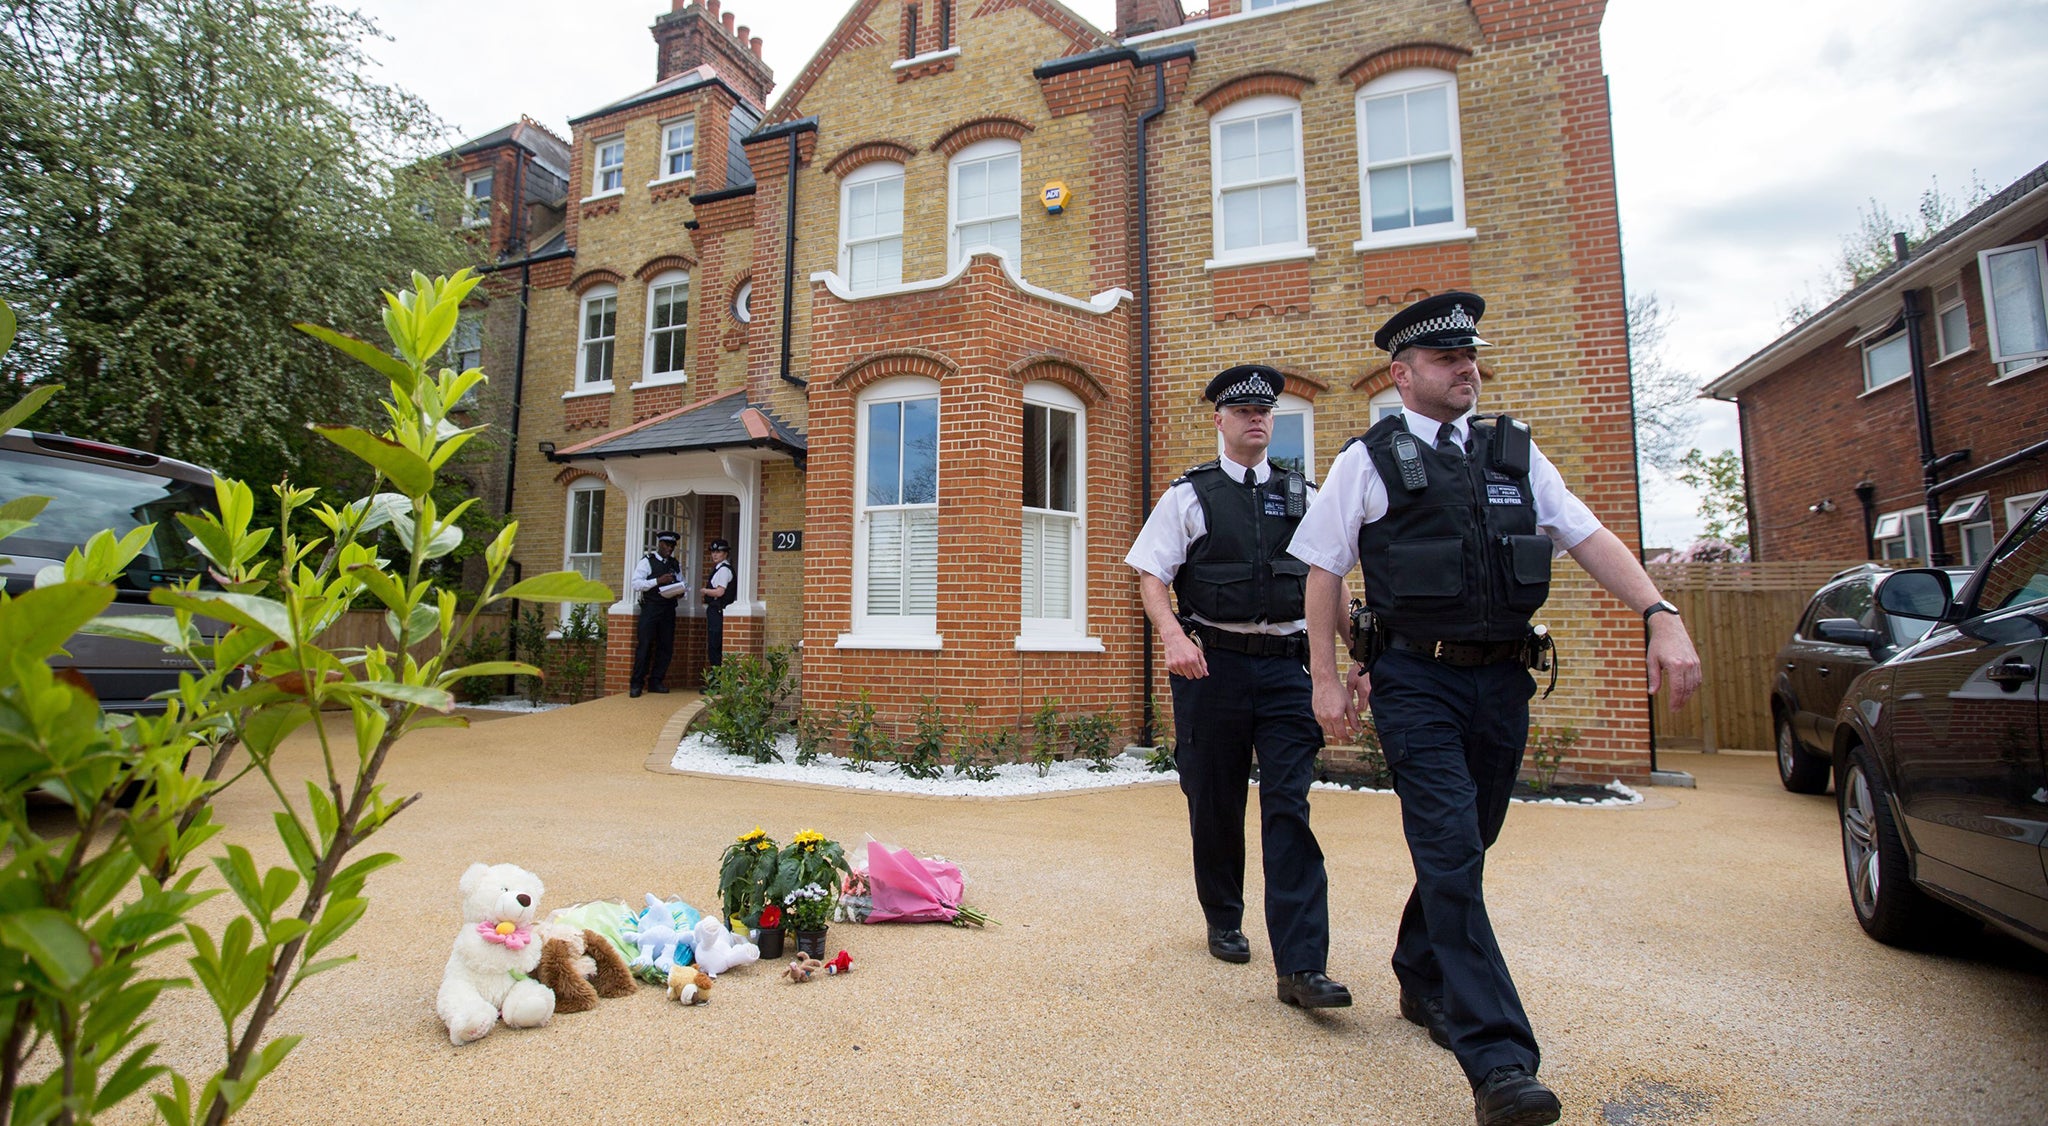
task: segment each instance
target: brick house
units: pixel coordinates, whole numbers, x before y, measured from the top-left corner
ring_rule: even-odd
[[[1754,559],[1912,559],[1974,565],[2048,489],[2048,317],[2048,166],[2044,163],[1708,385],[1704,393],[1738,403]]]
[[[1200,389],[1220,368],[1256,358],[1289,373],[1273,454],[1318,472],[1397,398],[1371,332],[1401,304],[1450,288],[1489,296],[1488,407],[1525,418],[1576,489],[1625,541],[1639,535],[1623,307],[1598,0],[1218,0],[1193,20],[1176,0],[1120,0],[1117,35],[1095,28],[1054,0],[853,0],[823,46],[772,104],[758,40],[715,0],[679,0],[652,28],[661,51],[655,86],[574,120],[564,256],[533,267],[521,442],[547,456],[519,459],[515,505],[527,570],[576,566],[617,586],[660,526],[684,533],[683,559],[700,574],[709,537],[732,540],[740,600],[726,613],[728,651],[798,650],[807,706],[826,712],[865,693],[885,722],[902,725],[928,696],[954,725],[1022,728],[1046,698],[1066,714],[1111,712],[1128,738],[1170,737],[1150,701],[1168,695],[1124,553],[1154,498],[1183,468],[1215,456],[1218,442]],[[1649,771],[1647,718],[1636,676],[1641,624],[1566,561],[1548,615],[1570,661],[1544,721],[1580,729],[1572,773],[1641,778]],[[624,682],[635,621],[626,598],[610,608],[611,684]],[[702,627],[691,606],[678,626],[679,681],[694,684]],[[677,172],[681,124],[693,142]]]

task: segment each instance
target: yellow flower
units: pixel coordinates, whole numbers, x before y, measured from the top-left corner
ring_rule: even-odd
[[[744,843],[765,837],[765,833],[760,827],[756,826],[746,833],[737,838],[738,843]]]
[[[771,843],[765,840],[761,840],[754,845],[756,851],[765,851],[769,850],[773,847]]]
[[[797,833],[793,839],[793,843],[804,846],[815,846],[822,843],[827,839],[821,834],[813,830],[807,829]]]

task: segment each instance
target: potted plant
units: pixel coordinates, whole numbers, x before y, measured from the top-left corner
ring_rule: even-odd
[[[761,958],[774,959],[782,957],[784,946],[784,920],[782,907],[772,903],[764,906],[759,911],[756,926],[756,936]]]
[[[776,883],[782,854],[775,842],[757,826],[737,837],[720,858],[719,893],[728,927],[737,934],[744,931],[747,919],[754,918],[765,904],[773,902],[779,895],[772,890]]]
[[[834,890],[851,870],[840,845],[809,828],[798,833],[779,855],[773,882],[769,887],[768,902],[781,904],[790,927],[796,930],[799,949],[822,958],[823,934],[829,922],[836,897]],[[813,951],[807,945],[807,931],[813,932],[808,938],[817,949]]]
[[[835,898],[834,893],[826,887],[814,882],[793,889],[785,898],[786,916],[796,933],[796,942],[799,953],[818,958],[824,958],[825,942]]]

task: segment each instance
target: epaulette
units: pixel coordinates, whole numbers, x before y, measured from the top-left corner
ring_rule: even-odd
[[[1212,459],[1206,462],[1191,467],[1169,484],[1169,488],[1187,481],[1196,473],[1207,470],[1217,470],[1221,468],[1219,459]]]

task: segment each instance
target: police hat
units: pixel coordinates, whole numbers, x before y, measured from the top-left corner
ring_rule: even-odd
[[[1203,396],[1214,403],[1218,409],[1236,405],[1260,405],[1270,407],[1275,405],[1280,390],[1285,384],[1285,377],[1273,368],[1258,364],[1245,364],[1231,367],[1218,374],[1207,386]]]
[[[726,540],[722,538],[717,538],[710,541],[708,548],[709,551],[723,552],[729,552],[729,546]]]
[[[656,544],[674,544],[678,542],[679,536],[678,532],[667,530],[656,533],[655,540]]]
[[[1477,335],[1476,325],[1483,315],[1486,303],[1484,298],[1468,292],[1452,291],[1435,295],[1413,303],[1389,318],[1374,335],[1374,344],[1391,354],[1415,346],[1437,349],[1452,349],[1491,345]]]

